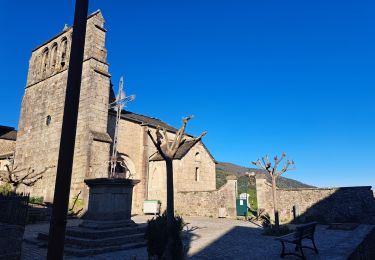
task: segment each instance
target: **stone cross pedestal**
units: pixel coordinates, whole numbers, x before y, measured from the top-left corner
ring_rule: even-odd
[[[114,225],[126,222],[131,222],[132,195],[134,186],[141,181],[137,180],[134,180],[118,178],[98,178],[96,179],[86,179],[85,182],[90,188],[89,195],[88,209],[85,215],[84,220],[81,226],[94,227],[95,225],[102,226]]]

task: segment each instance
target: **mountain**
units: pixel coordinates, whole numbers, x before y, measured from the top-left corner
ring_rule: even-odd
[[[255,178],[249,178],[244,174],[247,172],[253,172],[257,174],[266,174],[266,178],[270,181],[271,180],[270,176],[260,169],[248,168],[234,164],[225,162],[219,162],[216,166],[216,171],[217,189],[226,183],[226,176],[233,175],[237,176],[238,184],[238,189],[239,193],[246,192],[250,187],[250,189],[255,187]],[[277,182],[277,186],[280,188],[312,188],[315,186],[308,185],[298,181],[280,176]]]

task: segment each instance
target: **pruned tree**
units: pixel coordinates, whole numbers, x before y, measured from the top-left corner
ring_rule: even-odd
[[[156,134],[156,140],[153,136],[150,130],[148,130],[148,134],[153,143],[161,157],[163,158],[166,163],[167,187],[167,228],[168,240],[167,245],[166,252],[165,256],[169,259],[173,259],[173,245],[175,241],[173,237],[174,213],[174,198],[173,175],[173,160],[176,154],[179,149],[186,141],[185,136],[185,131],[188,121],[192,119],[192,115],[182,119],[182,125],[176,134],[173,140],[170,140],[166,129],[160,129],[160,127],[157,127]],[[204,135],[206,135],[206,132],[203,132],[200,136],[194,139],[197,142],[201,140]],[[159,131],[162,130],[162,133]]]
[[[279,227],[279,221],[278,208],[276,196],[276,192],[277,188],[276,183],[278,177],[287,171],[295,169],[295,164],[293,160],[291,160],[287,159],[282,169],[279,172],[277,169],[286,156],[284,152],[281,157],[275,156],[272,164],[267,155],[261,159],[252,162],[252,164],[256,166],[260,169],[267,171],[271,178],[272,184],[273,209],[274,210],[275,222],[276,227]]]
[[[0,181],[6,183],[10,184],[14,193],[21,184],[30,187],[35,185],[39,180],[43,178],[43,175],[48,169],[56,167],[54,166],[45,167],[43,171],[37,172],[32,168],[31,167],[27,168],[18,169],[18,166],[14,166],[14,163],[13,158],[9,158],[10,163],[9,164],[4,167],[6,167],[6,171],[0,171]]]

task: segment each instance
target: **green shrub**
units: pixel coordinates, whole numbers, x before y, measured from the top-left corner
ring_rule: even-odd
[[[1,185],[0,186],[0,194],[5,194],[3,195],[10,193],[14,192],[13,191],[12,187],[9,183],[5,183]]]
[[[68,210],[68,216],[77,217],[82,212],[84,207],[84,203],[83,199],[81,199],[77,197],[76,197],[72,199],[74,200],[73,201],[71,206]]]
[[[249,203],[252,210],[257,210],[257,201],[256,190],[255,188],[251,188],[248,190],[249,198]]]
[[[41,196],[39,197],[29,197],[29,203],[36,204],[43,204],[44,200],[45,199]]]
[[[148,221],[148,223],[145,234],[145,238],[147,241],[147,249],[149,257],[157,257],[157,259],[163,259],[164,255],[167,245],[167,220],[166,211],[162,215],[152,219]],[[182,259],[184,254],[183,249],[181,234],[184,224],[182,217],[178,216],[175,216],[172,234],[173,242],[172,249],[173,247],[173,259]]]

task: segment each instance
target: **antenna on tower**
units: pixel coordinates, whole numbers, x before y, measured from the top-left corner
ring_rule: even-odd
[[[111,159],[110,162],[110,172],[109,177],[111,178],[115,178],[116,176],[116,166],[118,161],[117,157],[118,151],[117,152],[118,134],[119,123],[121,116],[121,112],[126,105],[128,103],[135,100],[135,95],[126,96],[126,94],[124,90],[123,89],[123,85],[124,81],[122,76],[120,79],[118,93],[115,101],[109,104],[109,108],[112,109],[116,110],[116,115],[115,132],[113,140],[112,153]]]

